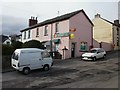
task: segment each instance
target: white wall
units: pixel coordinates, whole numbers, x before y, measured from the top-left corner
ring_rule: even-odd
[[[25,31],[24,31],[20,34],[22,34],[22,41],[23,43],[27,41],[32,40],[32,30],[30,30],[30,38],[28,40],[28,34],[29,30]],[[26,32],[26,39],[24,39],[24,32]]]

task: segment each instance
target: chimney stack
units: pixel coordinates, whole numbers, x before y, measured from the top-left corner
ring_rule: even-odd
[[[95,16],[95,18],[100,18],[101,17],[100,14],[97,13]]]
[[[29,26],[33,26],[33,25],[37,24],[38,20],[37,21],[37,16],[35,20],[35,17],[31,16],[31,19],[29,19]]]
[[[119,25],[119,20],[114,20],[114,24]]]

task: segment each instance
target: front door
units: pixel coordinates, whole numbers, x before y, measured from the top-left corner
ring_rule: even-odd
[[[71,56],[72,58],[75,57],[75,43],[72,43],[71,46]]]

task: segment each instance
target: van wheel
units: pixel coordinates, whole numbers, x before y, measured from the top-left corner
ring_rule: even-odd
[[[44,65],[43,69],[44,71],[48,71],[49,69],[49,65]]]
[[[24,68],[22,72],[23,72],[24,75],[26,75],[30,73],[30,68],[26,67],[27,68]]]

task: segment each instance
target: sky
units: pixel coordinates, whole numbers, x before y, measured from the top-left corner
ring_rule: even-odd
[[[120,0],[115,0],[113,3],[113,0],[106,0],[95,2],[94,0],[90,2],[89,2],[86,0],[82,1],[76,0],[74,0],[74,2],[71,0],[63,0],[57,2],[54,0],[50,0],[49,2],[46,0],[41,0],[41,2],[37,0],[28,0],[30,1],[24,0],[10,0],[9,2],[6,0],[5,0],[0,3],[0,18],[1,18],[0,22],[0,26],[2,26],[1,31],[2,29],[1,33],[5,35],[18,34],[20,34],[20,30],[21,30],[28,27],[28,20],[29,20],[31,16],[38,17],[38,22],[41,22],[48,19],[58,16],[58,12],[59,10],[59,15],[61,15],[72,12],[74,11],[83,9],[88,16],[91,20],[93,19],[95,14],[99,13],[101,16],[102,17],[108,20],[113,22],[116,19],[118,19],[118,1]]]

